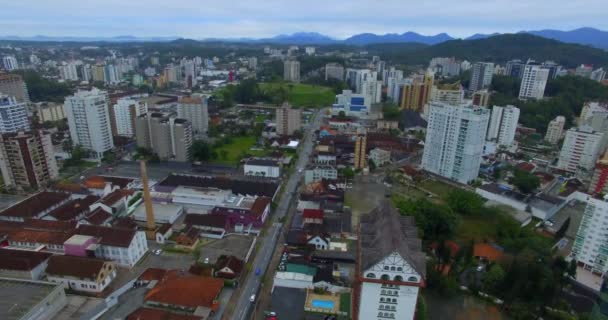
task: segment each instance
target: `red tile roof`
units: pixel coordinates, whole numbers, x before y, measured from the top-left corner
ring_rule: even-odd
[[[106,182],[119,186],[120,189],[126,188],[127,185],[133,181],[133,179],[129,178],[114,177],[104,176],[92,176],[87,178],[83,183],[85,187],[95,189],[101,189],[105,188]]]
[[[64,233],[66,232],[49,231],[35,230],[20,229],[8,232],[8,241],[18,242],[37,243],[44,244],[63,245],[73,234],[73,232]]]
[[[304,209],[303,211],[303,215],[304,219],[323,219],[323,211],[320,209]]]
[[[472,254],[476,257],[478,257],[491,261],[496,261],[500,259],[503,255],[503,251],[501,250],[496,246],[489,244],[484,243],[474,244],[474,254]]]
[[[89,210],[89,206],[96,202],[100,199],[98,196],[90,195],[80,199],[76,199],[68,202],[55,209],[48,213],[48,215],[56,219],[61,221],[65,221],[77,219],[80,215]]]
[[[140,308],[135,311],[127,316],[126,320],[201,320],[202,318],[200,317],[188,315],[175,314],[165,310],[148,308]]]
[[[80,279],[96,279],[98,275],[103,269],[105,265],[108,261],[98,259],[63,255],[55,255],[50,258],[46,271],[46,274],[58,276],[67,276],[76,277]]]
[[[257,217],[263,216],[262,215],[271,202],[271,198],[267,197],[258,197],[254,202],[250,210],[253,215]]]
[[[138,279],[138,280],[143,281],[152,281],[154,280],[159,281],[164,278],[164,277],[168,271],[168,270],[160,268],[148,268],[142,273]]]
[[[220,279],[196,276],[173,270],[168,272],[162,280],[152,289],[147,294],[144,300],[147,302],[153,302],[183,307],[194,308],[201,306],[217,310],[219,303],[216,299],[219,295],[224,285],[224,281]]]
[[[85,225],[80,225],[77,229],[75,233],[81,235],[86,235],[95,237],[100,238],[100,244],[110,246],[121,247],[128,248],[136,234],[136,230],[130,229],[124,229],[101,226]]]
[[[49,192],[45,191],[36,194],[0,212],[0,215],[5,216],[27,218],[34,217],[45,211],[50,207],[57,205],[67,200],[70,196],[70,194],[61,192]]]
[[[100,225],[112,218],[112,215],[104,210],[100,207],[99,207],[89,214],[86,218],[86,219],[90,224],[95,225]]]
[[[26,219],[22,225],[24,229],[33,230],[54,231],[67,232],[71,232],[75,229],[77,225],[77,221],[56,221],[37,219]]]
[[[11,270],[30,271],[42,263],[50,258],[52,254],[43,252],[30,251],[20,250],[0,249],[0,269]]]
[[[520,162],[522,163],[518,163],[516,166],[518,169],[529,172],[531,172],[537,167],[533,164],[528,162]]]
[[[239,274],[242,270],[244,266],[244,262],[236,257],[232,255],[228,256],[223,255],[219,257],[217,262],[215,266],[216,271],[220,271],[225,268],[229,268],[234,274],[235,276]]]
[[[100,202],[106,205],[111,206],[118,202],[118,201],[131,195],[135,192],[131,190],[118,189],[103,197]]]

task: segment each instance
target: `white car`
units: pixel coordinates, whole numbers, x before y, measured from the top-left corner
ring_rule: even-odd
[[[153,251],[154,255],[161,255],[162,251],[161,249],[157,249]]]
[[[207,256],[204,260],[205,265],[206,264],[209,264],[210,261],[208,257]]]
[[[251,301],[249,302],[254,302],[256,297],[256,295],[254,294],[252,294],[249,299]]]

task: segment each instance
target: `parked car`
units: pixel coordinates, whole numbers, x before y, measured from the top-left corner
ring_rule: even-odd
[[[256,296],[257,295],[253,294],[251,295],[249,300],[251,301],[249,302],[254,302],[256,297]]]

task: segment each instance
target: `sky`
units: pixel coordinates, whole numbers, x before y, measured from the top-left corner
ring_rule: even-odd
[[[214,38],[237,38],[242,37],[261,38],[297,32],[318,32],[337,39],[343,39],[355,34],[367,32],[380,34],[412,31],[427,35],[445,32],[455,37],[466,37],[476,33],[511,32],[546,29],[569,30],[585,26],[608,30],[608,25],[606,0],[387,0],[226,0],[220,1],[194,0],[18,0],[3,3],[0,10],[0,35],[32,36],[36,35],[57,36],[87,36],[106,37],[129,35],[141,37],[162,36],[176,36],[195,39]]]

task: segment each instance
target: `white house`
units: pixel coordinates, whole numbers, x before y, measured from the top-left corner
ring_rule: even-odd
[[[244,171],[245,175],[250,176],[256,176],[272,178],[276,178],[280,177],[281,172],[280,167],[278,162],[273,160],[257,159],[251,159],[246,162],[244,167]]]
[[[332,180],[337,180],[338,172],[336,168],[332,166],[326,165],[319,165],[308,169],[305,172],[305,183],[307,184],[325,179]]]
[[[52,282],[63,283],[65,287],[73,290],[96,293],[103,292],[116,276],[116,266],[114,262],[91,258],[61,255],[54,255],[49,260],[48,266],[46,270],[48,281]]]
[[[141,231],[126,229],[117,229],[103,226],[81,225],[76,229],[76,234],[81,235],[85,235],[95,237],[99,239],[95,253],[95,257],[111,260],[122,266],[133,267],[144,255],[148,249],[145,232]]]

